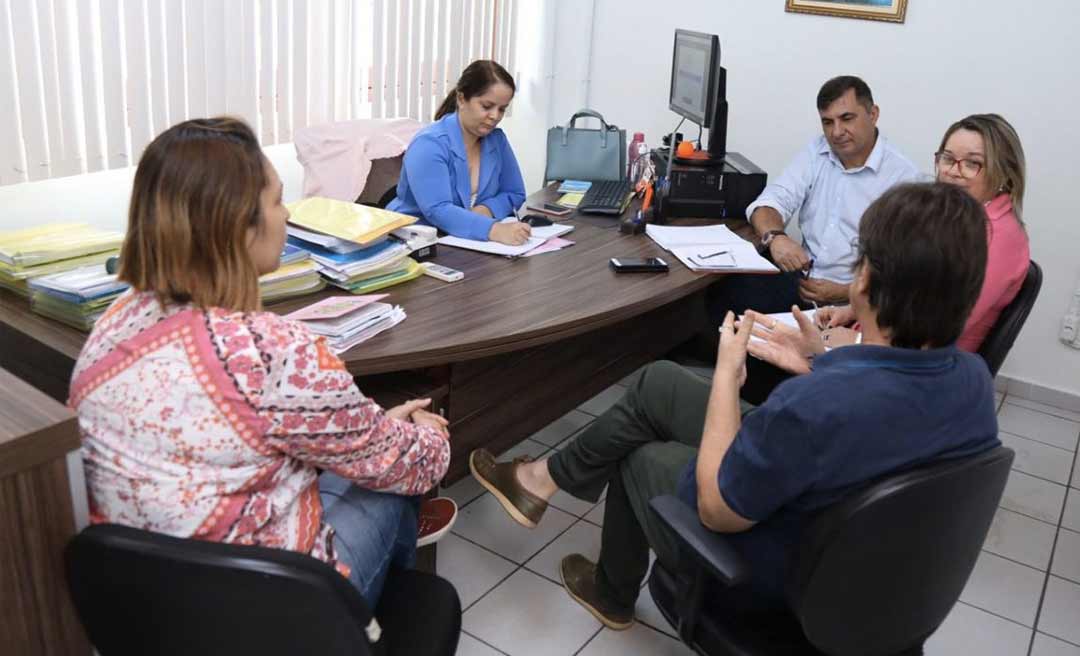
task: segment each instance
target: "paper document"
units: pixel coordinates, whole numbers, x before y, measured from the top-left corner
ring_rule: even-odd
[[[664,249],[669,251],[689,269],[698,272],[767,273],[779,273],[778,269],[770,262],[759,254],[752,244],[739,236],[723,225],[716,225],[695,227],[663,226],[648,224],[645,233]]]
[[[709,272],[779,273],[777,267],[760,255],[754,247],[740,238],[741,243],[735,243],[723,245],[710,244],[702,246],[685,246],[669,249],[671,253],[692,271]]]
[[[335,319],[345,314],[356,311],[365,306],[385,298],[388,294],[377,294],[365,296],[342,296],[326,298],[287,315],[286,318],[297,320],[316,320]]]
[[[439,239],[439,244],[510,257],[518,257],[542,245],[550,239],[564,235],[572,231],[574,226],[565,224],[553,223],[552,225],[532,228],[531,237],[527,239],[525,243],[516,246],[504,244],[490,240],[486,241],[474,240],[451,236],[446,236]],[[512,222],[517,219],[509,217],[502,222]]]
[[[575,242],[557,237],[548,240],[536,248],[524,254],[523,257],[530,257],[541,254],[556,251],[574,245]]]
[[[768,314],[767,316],[774,319],[779,323],[788,325],[798,330],[798,324],[792,312],[778,313]],[[804,310],[803,313],[812,323],[815,320],[816,309]],[[754,341],[763,342],[764,340],[752,334],[750,340]]]
[[[584,192],[570,192],[562,195],[556,202],[559,205],[571,208],[576,208],[580,204],[584,197]]]
[[[667,226],[648,224],[646,228],[646,234],[662,247],[667,250],[682,246],[694,246],[748,243],[724,225],[716,225],[695,227]]]

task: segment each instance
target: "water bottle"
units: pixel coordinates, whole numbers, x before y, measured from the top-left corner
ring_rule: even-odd
[[[634,165],[640,154],[639,146],[644,144],[644,134],[641,132],[635,132],[631,141],[628,147],[628,151],[627,162],[628,162],[627,177],[633,182]]]

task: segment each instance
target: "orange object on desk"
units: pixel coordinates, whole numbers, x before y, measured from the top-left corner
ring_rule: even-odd
[[[642,203],[641,210],[643,213],[650,208],[654,193],[654,184],[651,182],[646,186],[645,191],[644,198]]]
[[[676,149],[676,158],[686,160],[697,160],[708,161],[712,157],[705,151],[700,150],[695,147],[693,142],[689,141],[681,141]]]

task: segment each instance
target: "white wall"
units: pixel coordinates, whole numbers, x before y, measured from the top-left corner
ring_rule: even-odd
[[[591,33],[593,0],[546,0],[542,2],[524,2],[519,4],[517,56],[516,68],[513,72],[517,89],[511,111],[501,127],[506,131],[521,166],[526,187],[531,190],[538,189],[542,180],[546,155],[546,130],[557,124],[563,124],[570,115],[587,104],[588,80],[588,50]]]
[[[1056,339],[1061,319],[1080,274],[1080,222],[1074,200],[1080,167],[1080,142],[1074,116],[1080,101],[1080,49],[1075,34],[1080,8],[1073,0],[1042,0],[1033,4],[1002,0],[910,0],[906,23],[896,24],[785,13],[783,0],[685,0],[669,4],[638,0],[596,0],[594,28],[577,23],[559,37],[559,58],[565,61],[586,61],[588,34],[595,34],[588,76],[590,104],[623,128],[644,131],[650,145],[672,129],[679,118],[667,109],[672,39],[676,26],[720,35],[723,65],[728,69],[729,149],[742,153],[774,175],[819,128],[814,102],[819,85],[833,75],[852,73],[867,79],[881,108],[880,128],[885,135],[926,172],[931,172],[932,155],[947,124],[972,112],[999,112],[1013,123],[1025,144],[1029,175],[1025,211],[1033,256],[1046,273],[1040,298],[1002,370],[1003,375],[1080,395],[1080,352],[1066,347]],[[580,78],[556,79],[556,97],[580,96]],[[527,170],[543,168],[541,161],[524,163]]]
[[[135,166],[61,178],[57,178],[0,187],[0,230],[12,229],[57,222],[85,222],[100,227],[122,231],[126,229],[128,208],[135,170]],[[279,144],[264,148],[267,157],[275,167],[283,182],[283,197],[286,202],[299,199],[302,191],[303,169],[296,157],[293,144]]]

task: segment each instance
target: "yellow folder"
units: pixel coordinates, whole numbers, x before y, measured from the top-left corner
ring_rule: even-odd
[[[390,211],[322,197],[311,197],[286,205],[291,214],[289,221],[298,227],[365,245],[371,244],[395,229],[414,223],[417,219],[411,216]]]
[[[9,231],[0,231],[0,261],[16,268],[26,267],[118,249],[122,243],[124,236],[121,232],[100,229],[87,224],[73,223],[58,223],[36,227]]]

